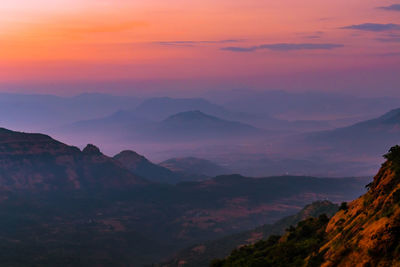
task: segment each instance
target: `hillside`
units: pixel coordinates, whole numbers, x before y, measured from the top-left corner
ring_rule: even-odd
[[[341,265],[342,266],[400,266],[400,191],[400,147],[396,146],[386,155],[387,161],[383,166],[372,182],[368,185],[369,191],[361,197],[348,205],[348,209],[342,210],[335,215],[329,222],[326,230],[328,242],[321,247],[320,252],[324,254],[324,267]]]
[[[239,233],[221,238],[216,240],[210,241],[195,245],[178,253],[170,262],[162,264],[162,266],[178,266],[183,265],[187,267],[198,267],[207,266],[213,259],[227,256],[235,248],[245,245],[252,244],[262,239],[267,238],[272,235],[276,235],[284,233],[285,229],[297,225],[297,223],[310,217],[317,217],[323,214],[331,216],[338,211],[338,206],[328,201],[318,201],[304,207],[299,213],[286,217],[272,224],[263,225],[252,230]]]
[[[321,217],[300,222],[296,228],[292,228],[283,236],[272,236],[268,240],[259,242],[253,245],[243,247],[234,251],[225,259],[212,262],[213,267],[234,266],[319,266],[327,267],[340,266],[400,266],[400,230],[400,147],[395,145],[385,157],[387,160],[382,166],[372,183],[366,185],[370,191],[348,204],[342,204],[339,211],[329,220],[325,217]]]

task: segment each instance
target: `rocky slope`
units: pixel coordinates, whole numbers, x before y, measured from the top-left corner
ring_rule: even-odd
[[[348,209],[344,209],[337,213],[329,222],[326,230],[328,242],[319,250],[324,254],[324,262],[322,266],[400,266],[400,260],[400,151],[400,147],[394,147],[385,157],[388,159],[374,179],[372,183],[368,185],[369,189],[368,193],[349,204]]]

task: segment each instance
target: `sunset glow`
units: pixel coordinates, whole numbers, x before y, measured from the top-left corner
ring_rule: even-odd
[[[193,1],[173,0],[169,1],[151,0],[147,1],[43,0],[4,0],[0,5],[0,83],[88,81],[94,82],[124,80],[134,81],[153,80],[191,80],[204,81],[217,77],[222,81],[246,81],[253,77],[251,86],[265,87],[269,76],[285,76],[301,72],[311,75],[315,72],[329,74],[343,70],[343,66],[354,72],[390,69],[399,77],[399,69],[393,71],[393,66],[398,66],[400,55],[399,43],[400,35],[400,13],[380,7],[392,5],[393,1],[363,1],[355,0],[321,1],[314,0],[298,1],[294,0],[272,1],[241,0],[237,1]],[[382,76],[377,75],[376,79],[387,80]],[[363,87],[362,81],[357,87]]]

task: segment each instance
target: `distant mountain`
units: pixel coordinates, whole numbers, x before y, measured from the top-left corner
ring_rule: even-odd
[[[238,122],[224,120],[204,113],[200,111],[191,111],[175,114],[160,122],[150,121],[138,116],[136,113],[128,111],[120,111],[108,117],[100,119],[77,122],[52,131],[56,133],[65,132],[72,134],[76,134],[102,136],[109,139],[120,140],[129,140],[131,139],[149,141],[184,141],[196,139],[223,138],[231,138],[249,135],[254,135],[263,133],[263,131],[252,126]]]
[[[368,192],[350,203],[342,203],[337,213],[330,220],[325,216],[321,216],[317,219],[308,219],[299,223],[296,227],[290,227],[283,236],[272,236],[265,240],[260,241],[254,244],[235,249],[229,256],[224,259],[212,261],[211,266],[216,267],[241,266],[253,266],[258,262],[265,266],[321,266],[325,267],[342,266],[400,266],[400,251],[399,247],[400,237],[400,146],[394,146],[385,156],[386,160],[372,182],[367,185]]]
[[[83,94],[71,97],[63,97],[52,95],[32,95],[20,94],[0,93],[0,106],[2,107],[0,115],[0,124],[5,127],[22,130],[40,131],[44,129],[52,128],[72,123],[79,120],[85,120],[103,117],[122,109],[134,109],[142,100],[136,97],[122,96],[116,96],[104,94]]]
[[[229,138],[253,135],[259,135],[263,133],[263,131],[252,126],[234,121],[228,121],[204,113],[200,111],[189,111],[176,114],[169,117],[158,124],[157,124],[154,132],[157,137],[161,139],[195,139],[208,138]]]
[[[204,99],[200,98],[178,98],[160,97],[158,98],[151,98],[144,101],[135,109],[133,110],[135,114],[144,118],[156,121],[160,121],[165,119],[175,114],[180,113],[196,110],[209,114],[213,116],[220,117],[224,119],[235,120],[239,120],[245,118],[250,118],[251,115],[243,113],[230,111],[221,106],[212,103]]]
[[[134,110],[134,113],[139,116],[152,120],[159,121],[176,114],[196,110],[217,117],[227,120],[231,120],[249,124],[256,127],[276,131],[298,131],[324,129],[328,129],[332,128],[329,122],[321,121],[289,121],[275,118],[271,116],[266,112],[248,112],[250,109],[243,108],[244,112],[233,105],[228,108],[210,102],[202,98],[176,98],[162,97],[160,98],[151,98],[145,101]]]
[[[195,172],[191,175],[187,173],[177,172],[171,170],[162,166],[154,164],[147,159],[143,156],[136,153],[137,152],[125,150],[114,156],[113,158],[122,164],[126,168],[136,175],[143,177],[150,181],[153,181],[163,183],[169,183],[173,184],[178,182],[187,181],[191,181],[195,180],[200,179],[200,175],[196,175]]]
[[[132,174],[116,161],[102,154],[98,148],[90,144],[82,151],[75,147],[69,146],[57,141],[46,135],[15,132],[0,127],[0,183],[2,187],[12,190],[80,190],[102,188],[114,188],[130,186],[147,183],[142,179]]]
[[[105,136],[109,135],[112,137],[120,137],[129,135],[133,135],[137,132],[144,132],[148,129],[151,129],[155,123],[141,117],[137,115],[133,112],[125,110],[120,110],[108,116],[101,118],[88,120],[84,120],[80,121],[70,124],[64,126],[57,129],[53,129],[52,132],[61,132],[72,134],[87,134],[91,135],[94,133],[101,136]]]
[[[230,110],[243,112],[253,114],[267,114],[281,119],[298,120],[333,120],[347,118],[352,118],[349,122],[354,122],[364,120],[383,113],[387,110],[398,107],[400,99],[391,97],[360,97],[338,93],[315,92],[291,92],[275,90],[267,91],[251,91],[247,90],[215,91],[211,91],[205,99],[211,99],[222,106]]]
[[[361,122],[351,126],[328,131],[311,134],[307,136],[307,142],[312,145],[323,146],[327,149],[349,153],[365,154],[370,155],[377,155],[382,154],[390,148],[392,144],[399,143],[400,141],[400,109],[395,109],[375,119]]]
[[[272,235],[276,235],[283,234],[288,227],[296,226],[299,222],[311,217],[317,217],[323,214],[325,214],[330,217],[338,211],[339,206],[328,201],[317,201],[305,207],[300,211],[297,214],[286,217],[274,223],[261,226],[251,230],[235,234],[218,239],[194,245],[180,252],[171,260],[162,264],[165,267],[181,266],[194,267],[199,267],[208,266],[213,259],[227,256],[235,249],[245,245],[253,244],[260,240],[265,239]]]
[[[207,160],[193,157],[185,157],[183,158],[173,158],[162,162],[160,165],[172,171],[177,172],[183,173],[203,175],[212,177],[220,175],[232,173],[229,170],[217,164]]]

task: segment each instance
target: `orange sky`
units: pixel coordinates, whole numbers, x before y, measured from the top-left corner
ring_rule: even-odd
[[[400,12],[381,9],[377,7],[394,5],[397,1],[327,0],[278,0],[216,0],[189,1],[179,0],[148,0],[144,1],[110,0],[2,0],[0,4],[0,83],[41,82],[137,80],[168,79],[172,80],[221,79],[227,80],[275,75],[289,75],[293,73],[320,71],[334,72],[349,69],[382,68],[396,66],[400,58],[400,29],[396,28],[400,21]],[[382,24],[392,23],[394,28],[377,31],[367,29],[340,29],[343,27],[365,23]],[[255,48],[264,45],[274,45],[282,43],[291,44],[292,49]],[[341,45],[330,49],[323,49],[313,46],[309,49],[302,48],[301,44],[322,45]],[[234,50],[238,48],[243,49],[254,48],[246,52]]]

